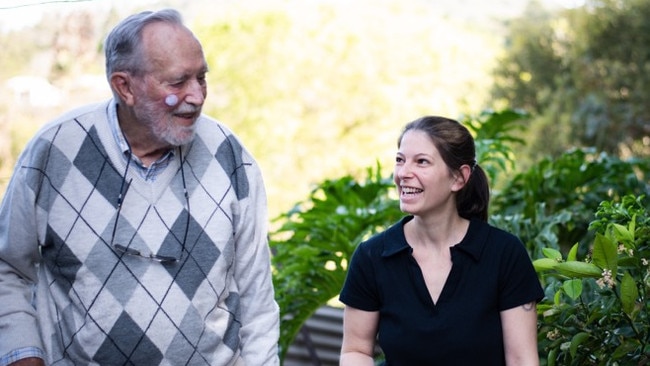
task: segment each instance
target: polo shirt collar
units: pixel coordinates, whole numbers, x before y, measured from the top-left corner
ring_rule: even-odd
[[[452,247],[467,254],[477,262],[479,261],[488,241],[489,231],[489,226],[484,222],[477,219],[471,219],[467,233],[460,243]]]
[[[452,250],[457,250],[463,252],[478,262],[481,256],[487,242],[489,226],[477,219],[471,219],[467,233],[460,243],[452,247]],[[399,222],[392,226],[384,232],[385,238],[385,246],[381,257],[389,257],[405,251],[412,251],[405,238],[403,225],[414,218],[410,215],[402,218]]]
[[[389,257],[397,254],[401,252],[406,250],[410,251],[411,249],[407,242],[405,238],[403,225],[414,218],[410,215],[404,217],[397,223],[388,228],[383,234],[385,237],[384,243],[385,243],[384,249],[382,253],[382,257]]]

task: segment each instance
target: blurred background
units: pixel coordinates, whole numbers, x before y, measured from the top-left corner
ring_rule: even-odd
[[[520,134],[527,144],[516,149],[517,169],[525,169],[542,156],[556,155],[573,147],[590,146],[622,157],[650,155],[650,6],[646,0],[559,1],[495,0],[246,0],[234,1],[185,0],[151,1],[144,0],[18,1],[0,0],[0,169],[0,197],[7,186],[18,152],[41,125],[70,108],[110,97],[104,73],[102,42],[108,30],[127,15],[140,10],[176,7],[202,42],[210,68],[207,99],[204,111],[231,127],[260,162],[266,181],[272,218],[290,209],[324,179],[365,173],[367,168],[379,164],[387,175],[392,169],[397,137],[403,124],[428,113],[459,119],[485,110],[522,109],[531,114]]]

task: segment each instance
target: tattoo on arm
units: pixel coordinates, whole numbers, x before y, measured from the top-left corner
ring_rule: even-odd
[[[531,311],[535,309],[536,302],[531,302],[523,305],[522,304],[522,308],[526,311]]]

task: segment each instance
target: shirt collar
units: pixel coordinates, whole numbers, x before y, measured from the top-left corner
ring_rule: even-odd
[[[127,142],[119,126],[119,122],[117,116],[117,104],[114,98],[110,102],[108,108],[108,121],[111,131],[116,142],[121,151],[126,155],[129,151],[129,147]]]
[[[175,155],[175,149],[170,149],[156,161],[148,167],[143,164],[141,160],[130,151],[129,145],[119,125],[117,114],[117,104],[114,98],[110,102],[108,108],[108,122],[114,138],[115,142],[122,152],[122,156],[125,161],[131,159],[134,163],[134,167],[140,176],[146,180],[151,181],[155,181],[160,172],[166,168]]]
[[[123,153],[126,158],[130,150],[128,143],[119,125],[119,121],[117,115],[117,104],[114,98],[112,98],[109,103],[108,110],[108,122],[114,138],[118,146]],[[170,158],[175,155],[174,149],[170,149],[167,153],[162,156],[157,162],[163,161]],[[132,156],[132,158],[135,158],[137,162],[141,164],[140,160],[136,156]]]
[[[385,235],[384,245],[384,249],[382,253],[382,257],[389,257],[397,254],[406,250],[410,251],[411,247],[407,243],[404,233],[404,224],[413,219],[413,216],[409,216],[404,217],[397,223],[388,228],[382,235]]]
[[[476,261],[479,261],[486,244],[488,237],[489,226],[485,223],[477,219],[471,219],[467,233],[460,243],[452,247],[452,250],[457,250],[465,253]],[[400,222],[392,226],[384,232],[385,238],[385,245],[382,253],[382,257],[389,257],[405,251],[410,251],[411,249],[406,240],[404,233],[403,225],[414,218],[409,215],[401,219]]]

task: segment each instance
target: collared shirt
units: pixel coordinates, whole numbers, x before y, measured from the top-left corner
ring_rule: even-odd
[[[133,165],[138,173],[147,181],[154,182],[159,173],[167,167],[175,154],[175,150],[171,149],[147,168],[139,158],[130,152],[130,148],[119,126],[117,115],[117,105],[113,99],[109,104],[108,109],[108,119],[111,130],[116,142],[123,152],[125,161],[129,159],[130,153]],[[18,349],[0,357],[0,366],[8,365],[12,363],[25,358],[34,357],[45,358],[43,351],[36,347],[27,347]]]
[[[36,347],[26,347],[24,348],[16,349],[1,357],[0,358],[0,365],[4,366],[23,359],[33,357],[37,357],[45,360],[44,352],[40,349]]]
[[[450,248],[452,267],[438,300],[435,304],[429,293],[420,267],[412,255],[412,248],[405,239],[403,225],[413,217],[409,216],[382,233],[359,245],[352,258],[340,299],[345,304],[358,309],[379,312],[378,343],[386,355],[386,366],[403,365],[479,365],[505,366],[505,360],[500,312],[533,301],[540,301],[544,294],[527,252],[517,237],[478,220],[472,220],[465,236],[461,242]]]
[[[175,154],[175,150],[171,149],[161,156],[161,157],[148,167],[144,165],[140,158],[133,154],[127,141],[119,125],[117,114],[117,105],[114,99],[109,103],[108,112],[108,119],[110,127],[116,142],[123,152],[125,161],[129,159],[129,154],[131,154],[130,158],[134,164],[138,173],[146,180],[151,182],[155,181],[159,173],[167,167]]]

